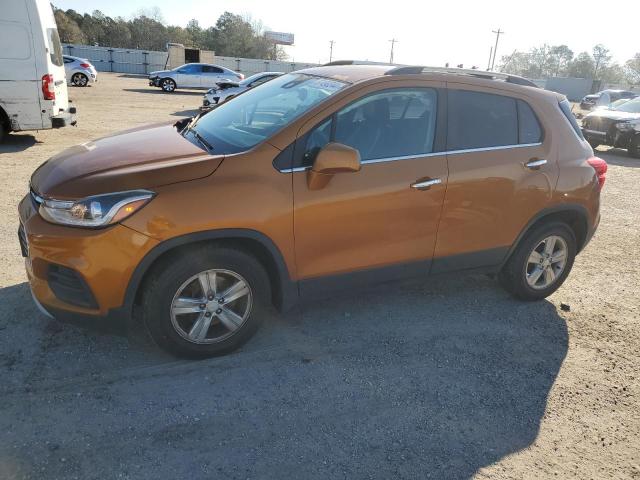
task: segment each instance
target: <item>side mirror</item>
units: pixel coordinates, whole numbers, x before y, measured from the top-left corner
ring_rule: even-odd
[[[325,187],[333,176],[340,173],[351,173],[358,172],[361,167],[360,155],[358,150],[343,144],[337,143],[327,143],[320,151],[317,155],[311,170],[308,172],[307,183],[310,190],[317,190]]]

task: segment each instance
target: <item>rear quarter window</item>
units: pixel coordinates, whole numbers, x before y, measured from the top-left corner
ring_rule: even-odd
[[[572,113],[570,103],[566,99],[558,103],[559,107],[565,117],[570,124],[573,129],[580,139],[584,140],[584,137],[575,117]]]
[[[518,119],[519,129],[519,144],[530,144],[542,142],[542,129],[538,120],[538,119],[528,103],[522,100],[517,100]]]

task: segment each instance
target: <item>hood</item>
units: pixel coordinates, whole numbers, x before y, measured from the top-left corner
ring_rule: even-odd
[[[75,199],[97,194],[144,188],[150,188],[205,177],[213,173],[223,160],[224,155],[212,156],[181,136],[173,125],[162,124],[142,127],[126,131],[69,148],[50,158],[35,171],[31,179],[31,188],[41,196],[63,199]]]
[[[241,86],[238,82],[236,82],[229,80],[223,80],[225,81],[216,82],[216,84],[220,89],[224,89]]]
[[[604,109],[600,109],[595,111],[588,114],[584,119],[591,118],[602,118],[606,119],[619,121],[640,119],[640,113],[635,113],[619,111],[615,110]]]
[[[149,73],[149,75],[150,77],[157,76],[164,74],[170,73],[172,71],[170,70],[163,70],[159,71],[154,71]]]

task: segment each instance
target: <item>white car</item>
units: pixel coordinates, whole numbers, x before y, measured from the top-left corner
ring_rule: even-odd
[[[207,110],[230,99],[247,90],[255,87],[284,74],[283,72],[261,72],[247,78],[239,82],[226,81],[218,82],[216,86],[207,91],[203,98],[202,110]]]
[[[87,59],[66,55],[63,56],[66,76],[68,82],[73,85],[81,87],[87,86],[88,84],[97,82],[97,70]]]
[[[48,0],[0,0],[0,81],[0,143],[9,131],[39,130],[64,127],[76,123],[76,108],[70,105],[64,71],[62,49],[51,5]]]
[[[159,87],[166,92],[172,92],[179,88],[199,89],[204,88],[208,89],[215,86],[217,82],[228,80],[231,81],[240,81],[244,79],[244,75],[224,67],[210,64],[196,63],[189,63],[171,70],[158,71],[149,73],[149,85]]]

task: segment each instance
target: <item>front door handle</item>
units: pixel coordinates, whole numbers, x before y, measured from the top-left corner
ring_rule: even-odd
[[[413,188],[419,190],[426,190],[430,188],[430,187],[434,185],[441,184],[442,182],[443,181],[439,178],[435,178],[437,179],[432,179],[421,181],[419,181],[410,185],[412,189]]]
[[[547,160],[545,159],[533,159],[524,164],[525,167],[534,170],[540,169],[539,168],[544,165],[547,164]]]

